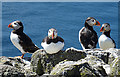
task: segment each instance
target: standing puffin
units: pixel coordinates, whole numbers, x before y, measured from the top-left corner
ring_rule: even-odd
[[[98,41],[98,37],[96,32],[94,31],[93,27],[94,25],[99,26],[100,26],[100,24],[96,19],[92,17],[88,17],[85,22],[85,26],[79,31],[79,40],[84,51],[86,49],[91,49],[96,48],[96,45]]]
[[[21,59],[22,57],[23,59],[24,54],[28,52],[29,53],[33,53],[37,50],[39,49],[32,41],[23,31],[23,25],[21,21],[15,21],[11,23],[8,25],[8,27],[13,29],[13,31],[11,33],[10,38],[14,46],[19,49],[22,53]]]
[[[111,32],[110,25],[109,23],[104,23],[101,28],[100,31],[100,32],[104,32],[103,33],[99,38],[99,47],[104,50],[108,49],[109,48],[116,48],[115,41],[111,38],[110,33]]]
[[[53,28],[51,28],[50,30],[49,28],[48,35],[48,36],[44,38],[41,44],[41,45],[45,50],[47,53],[52,54],[59,52],[64,46],[64,41],[61,37],[57,36],[57,30]]]

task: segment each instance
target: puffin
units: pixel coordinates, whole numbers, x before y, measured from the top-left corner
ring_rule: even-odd
[[[96,45],[98,41],[98,37],[97,34],[93,28],[94,25],[99,26],[100,26],[100,24],[96,19],[92,17],[88,17],[85,21],[84,27],[79,31],[79,41],[83,49],[83,50],[88,49],[92,49],[96,48]]]
[[[111,38],[110,33],[111,32],[110,25],[109,23],[105,23],[103,24],[102,25],[102,26],[100,30],[100,32],[103,32],[101,36],[99,38],[99,47],[104,50],[111,48],[116,48],[116,46],[115,41]]]
[[[48,35],[49,36],[47,36],[42,40],[41,45],[45,51],[49,54],[54,54],[58,52],[63,49],[64,45],[64,41],[63,38],[59,37],[57,34],[57,30],[53,28],[51,28],[50,30],[49,28]]]
[[[22,56],[19,57],[22,58],[23,58],[24,54],[27,53],[34,53],[35,51],[39,49],[40,48],[36,46],[32,41],[23,31],[23,26],[22,22],[17,20],[18,21],[14,21],[8,25],[8,28],[14,29],[13,30],[10,35],[10,39],[14,46],[22,52]]]

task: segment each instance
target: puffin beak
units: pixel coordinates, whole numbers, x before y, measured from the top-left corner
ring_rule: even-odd
[[[97,26],[100,26],[100,24],[97,20],[95,25]]]
[[[53,40],[54,38],[54,33],[53,31],[52,38]]]
[[[10,28],[13,28],[12,24],[11,23],[7,26]]]
[[[100,32],[104,31],[104,27],[101,27]]]

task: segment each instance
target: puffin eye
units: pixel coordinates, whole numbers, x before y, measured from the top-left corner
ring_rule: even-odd
[[[94,20],[91,21],[94,22]]]
[[[15,23],[14,23],[15,25],[17,24]]]

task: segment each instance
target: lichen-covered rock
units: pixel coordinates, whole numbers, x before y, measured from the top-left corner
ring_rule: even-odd
[[[4,64],[17,67],[18,68],[24,67],[24,66],[28,64],[25,64],[24,60],[20,59],[21,58],[8,57],[2,56],[4,57],[0,57],[0,64]],[[29,61],[29,63],[30,63],[30,62]]]
[[[111,71],[110,70],[111,76],[113,76],[120,75],[120,57],[116,58],[114,60],[110,65]]]
[[[50,54],[46,53],[46,51],[42,49],[38,50],[35,52],[33,54],[31,58],[27,58],[27,60],[13,57],[3,57],[5,56],[0,57],[0,75],[3,77],[27,77],[46,76],[44,77],[51,75],[67,77],[69,76],[73,76],[73,75],[77,77],[81,76],[85,76],[85,77],[89,76],[98,77],[111,76],[120,75],[120,50],[112,48],[107,50],[95,49],[91,49],[83,51],[84,50],[80,50],[73,48],[69,48],[64,51],[59,51],[59,52],[54,54]]]
[[[119,49],[117,49],[111,48],[107,50],[95,49],[90,50],[92,49],[90,49],[85,51],[87,55],[90,55],[95,56],[103,60],[105,63],[110,64],[111,64],[112,61],[114,61],[114,59],[118,57],[120,54],[119,50],[120,51]]]
[[[119,58],[118,58],[120,54],[119,49],[116,49],[112,48],[107,50],[95,49],[91,49],[83,51],[82,50],[78,50],[74,48],[69,48],[64,51],[61,51],[57,53],[53,54],[48,54],[44,51],[46,50],[41,49],[37,51],[32,55],[31,62],[31,70],[32,70],[38,74],[41,75],[45,74],[56,75],[61,75],[65,76],[70,75],[86,76],[90,75],[95,76],[101,76],[114,75],[118,75],[119,73],[119,71],[118,66],[120,66],[117,61],[119,61]],[[84,64],[83,62],[84,60]],[[114,65],[114,69],[113,67]],[[117,71],[118,73],[116,73]],[[62,64],[64,65],[61,65]],[[75,64],[77,65],[74,65]]]
[[[111,64],[114,60],[120,56],[120,50],[118,49],[110,48],[112,49],[109,49],[103,52],[109,52],[110,53],[109,58],[108,64]]]
[[[87,52],[88,55],[92,55],[96,56],[101,59],[111,67],[105,69],[109,69],[107,71],[109,76],[110,75],[111,76],[120,75],[120,50],[119,49],[111,48],[107,50],[102,51],[104,50],[96,49],[95,51],[95,48],[93,52],[93,50],[91,50]]]
[[[1,71],[0,70],[2,77],[25,77],[25,75],[21,70],[14,67],[15,66],[5,65],[0,65]]]
[[[73,48],[68,48],[70,49],[66,49],[66,51],[59,51],[58,53],[52,54],[48,54],[45,52],[46,51],[42,49],[37,51],[34,53],[33,54],[31,58],[31,69],[39,75],[41,75],[45,73],[45,74],[49,74],[54,67],[55,65],[64,60],[72,61],[76,61],[86,57],[86,56],[85,52],[79,51],[81,50],[76,50]]]
[[[101,59],[106,63],[108,64],[109,57],[110,53],[108,52],[104,52],[103,50],[99,49],[92,49],[91,51],[91,49],[84,52],[88,53],[86,54],[89,55],[95,56]]]
[[[0,57],[0,70],[1,68],[0,73],[2,76],[3,77],[35,77],[38,75],[36,73],[31,71],[30,69],[30,65],[31,63],[30,62],[23,59],[12,57],[7,57],[4,56]]]
[[[98,77],[103,76],[107,76],[107,74],[103,66],[106,65],[103,61],[98,58],[94,56],[88,56],[84,59],[83,59],[76,61],[63,61],[56,65],[52,71],[51,71],[50,75],[57,75],[68,76],[72,76],[70,75],[75,76],[94,76]]]
[[[119,77],[120,73],[120,49],[116,49],[112,48],[108,50],[105,51],[108,51],[110,53],[109,60],[108,64],[110,65],[110,75],[113,76],[117,76],[118,75]]]

